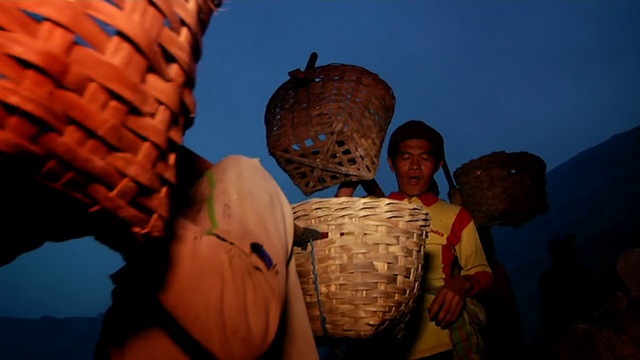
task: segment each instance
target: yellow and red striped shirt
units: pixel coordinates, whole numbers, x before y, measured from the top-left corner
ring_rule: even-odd
[[[414,344],[411,356],[415,359],[432,355],[444,351],[452,349],[449,331],[441,329],[428,319],[427,309],[434,297],[429,290],[440,288],[453,276],[454,262],[457,256],[461,269],[461,274],[472,284],[468,295],[472,295],[489,287],[492,279],[491,271],[482,248],[476,228],[471,215],[465,208],[445,202],[432,193],[423,194],[417,197],[410,198],[398,192],[394,192],[387,196],[391,199],[406,201],[424,206],[430,214],[431,220],[431,226],[425,250],[425,259],[423,292],[426,296],[422,313],[424,320],[421,324],[419,336]]]

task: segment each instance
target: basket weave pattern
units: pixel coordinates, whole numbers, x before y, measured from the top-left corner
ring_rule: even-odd
[[[328,233],[328,238],[316,241],[304,251],[296,248],[295,259],[309,317],[314,334],[337,337],[366,338],[388,326],[399,326],[413,306],[420,287],[425,243],[429,225],[429,215],[420,207],[395,200],[372,198],[332,198],[328,199],[314,199],[295,205],[293,209],[296,223]]]
[[[304,71],[291,71],[289,79],[275,91],[268,103],[265,114],[265,123],[267,130],[267,143],[270,153],[298,187],[307,195],[347,180],[370,180],[375,176],[384,139],[395,109],[395,97],[390,87],[375,74],[361,67],[342,64],[331,64]]]
[[[546,191],[546,165],[543,159],[533,154],[526,152],[509,153],[502,151],[492,153],[471,161],[463,165],[454,172],[454,177],[459,186],[465,207],[471,212],[477,225],[482,226],[496,225],[517,227],[548,210],[548,203]]]
[[[169,193],[176,180],[176,148],[182,141],[184,133],[191,125],[195,107],[193,92],[196,63],[200,55],[200,40],[217,5],[211,0],[154,0],[20,1],[0,1],[0,151],[13,156],[24,156],[39,167],[34,175],[42,182],[84,201],[89,210],[103,209],[125,220],[138,235],[152,237],[164,234],[164,221],[170,216]]]

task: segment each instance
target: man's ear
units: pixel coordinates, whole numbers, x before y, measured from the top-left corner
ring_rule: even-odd
[[[395,173],[395,170],[392,159],[389,156],[387,159],[392,173]]]
[[[444,161],[444,159],[440,161],[438,165],[438,169],[436,170],[440,170],[444,164],[445,159]]]

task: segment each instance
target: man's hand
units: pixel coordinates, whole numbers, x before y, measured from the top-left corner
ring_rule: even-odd
[[[444,329],[453,323],[460,315],[464,307],[467,293],[471,286],[467,279],[461,276],[456,276],[445,283],[445,284],[436,295],[434,299],[431,303],[428,309],[429,319],[437,324],[436,325]]]
[[[294,235],[293,246],[301,248],[306,251],[307,245],[311,242],[317,240],[327,237],[327,233],[322,233],[315,229],[306,227],[302,227],[294,223]]]
[[[374,178],[370,180],[354,181],[346,181],[339,184],[335,197],[352,197],[354,194],[358,186],[361,186],[368,196],[382,198],[386,197],[384,192],[378,183]]]
[[[353,197],[354,193],[355,193],[356,189],[360,184],[359,182],[350,181],[346,181],[339,184],[335,197]]]

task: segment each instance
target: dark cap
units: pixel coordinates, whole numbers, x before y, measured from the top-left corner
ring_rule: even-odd
[[[418,120],[409,120],[395,129],[390,138],[387,151],[387,156],[394,161],[397,156],[400,144],[407,140],[419,139],[427,141],[433,145],[432,155],[436,160],[438,162],[444,159],[444,140],[441,134],[436,130],[422,121]]]

